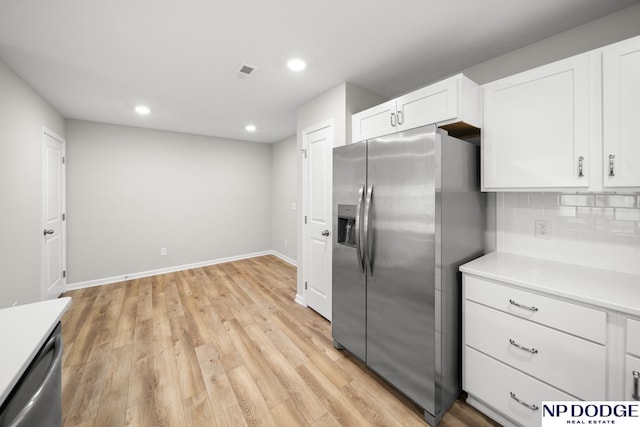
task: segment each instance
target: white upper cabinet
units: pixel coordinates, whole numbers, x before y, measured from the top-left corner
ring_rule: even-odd
[[[606,47],[603,51],[603,167],[604,172],[603,187],[640,187],[640,135],[637,130],[637,124],[640,119],[640,36]]]
[[[355,114],[352,117],[352,124],[353,142],[361,141],[379,136],[393,133],[397,131],[396,114],[396,100],[394,99]]]
[[[482,187],[486,191],[637,191],[640,186],[640,138],[634,128],[640,114],[640,37],[627,40],[483,85],[484,121],[482,144]]]
[[[589,119],[589,107],[592,82],[590,78],[592,55],[584,54],[560,61],[484,85],[484,123],[482,144],[483,164],[483,188],[490,189],[544,187],[589,187],[588,169],[590,132]]]
[[[479,86],[463,75],[457,75],[353,115],[352,124],[353,142],[369,139],[430,124],[436,124],[448,130],[453,136],[457,132],[474,132],[468,129],[478,130],[481,126],[481,106]],[[451,125],[451,129],[447,129],[447,125]]]

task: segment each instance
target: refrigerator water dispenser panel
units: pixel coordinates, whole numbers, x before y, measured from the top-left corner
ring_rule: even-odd
[[[346,205],[338,204],[338,228],[337,243],[345,246],[354,247],[356,246],[355,237],[355,229],[356,207],[355,205]]]

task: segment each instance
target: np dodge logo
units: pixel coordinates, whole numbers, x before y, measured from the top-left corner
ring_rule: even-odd
[[[640,427],[640,402],[616,401],[586,401],[584,402],[542,402],[542,427],[562,426],[573,425],[614,425],[619,427],[632,426]]]

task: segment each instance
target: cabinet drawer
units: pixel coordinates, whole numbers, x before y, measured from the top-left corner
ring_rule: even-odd
[[[627,319],[626,334],[626,352],[633,355],[640,356],[640,321],[633,320],[631,319]]]
[[[636,395],[640,393],[640,379],[635,377],[634,373],[637,373],[640,377],[640,359],[632,356],[626,356],[625,384],[624,400],[640,400],[640,396]]]
[[[606,396],[606,347],[519,318],[470,301],[464,301],[465,329],[465,344],[577,397],[586,400],[605,400]]]
[[[606,345],[606,316],[605,312],[552,298],[483,280],[469,275],[465,275],[465,298],[497,309],[501,311],[582,337]]]
[[[570,401],[576,399],[564,393],[489,357],[469,347],[465,347],[465,375],[463,388],[473,397],[482,401],[508,417],[525,426],[539,426],[541,422],[541,401]],[[517,402],[514,398],[520,399],[522,403]],[[532,406],[525,406],[525,403]]]

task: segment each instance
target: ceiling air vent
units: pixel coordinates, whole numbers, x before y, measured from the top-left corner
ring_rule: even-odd
[[[252,76],[256,69],[256,67],[246,64],[241,64],[240,68],[237,73],[237,77],[240,78],[244,79],[248,78]]]

